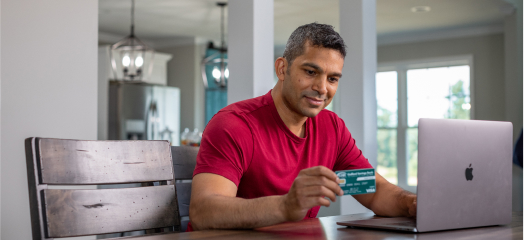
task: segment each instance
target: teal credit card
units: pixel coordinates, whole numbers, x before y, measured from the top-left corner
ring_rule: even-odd
[[[368,169],[359,169],[351,170],[335,171],[336,175],[340,178],[339,184],[343,191],[345,195],[354,195],[371,193],[375,193],[376,189],[375,175],[375,171],[372,167]]]

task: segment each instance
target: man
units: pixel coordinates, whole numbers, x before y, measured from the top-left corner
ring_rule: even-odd
[[[333,201],[343,193],[338,184],[338,176],[332,171],[372,167],[357,147],[342,119],[332,112],[323,109],[333,100],[340,79],[346,53],[343,38],[328,25],[312,23],[300,27],[293,32],[288,41],[283,57],[277,59],[274,66],[279,81],[270,92],[263,96],[235,103],[224,108],[213,117],[204,131],[193,180],[190,213],[191,224],[188,230],[254,228],[267,226],[287,221],[296,221],[316,217],[320,206],[330,206],[330,201],[326,197]],[[358,201],[378,215],[387,216],[414,216],[416,211],[416,196],[389,183],[380,175],[376,174],[376,193],[354,196]]]

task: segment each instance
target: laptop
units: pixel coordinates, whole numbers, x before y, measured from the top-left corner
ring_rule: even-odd
[[[510,224],[512,216],[512,150],[513,146],[512,129],[512,124],[508,122],[442,119],[431,119],[421,118],[418,124],[418,175],[417,198],[417,213],[416,218],[386,218],[374,216],[370,219],[340,222],[336,223],[343,226],[385,229],[413,232],[422,232]]]

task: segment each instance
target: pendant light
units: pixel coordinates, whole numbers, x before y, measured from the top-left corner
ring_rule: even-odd
[[[134,16],[135,0],[132,0],[131,9],[131,32],[129,36],[112,45],[110,53],[111,57],[111,61],[114,79],[128,81],[142,81],[149,80],[152,71],[153,65],[154,50],[145,44],[134,35]]]
[[[218,2],[217,4],[221,9],[221,46],[219,47],[217,52],[203,59],[201,65],[201,69],[203,81],[206,88],[209,88],[207,75],[206,74],[206,67],[212,67],[212,75],[213,79],[217,84],[221,88],[227,88],[227,81],[229,77],[229,71],[227,65],[228,60],[225,58],[225,54],[227,54],[227,47],[225,46],[224,27],[224,11],[227,3],[223,2]],[[213,48],[212,42],[209,47]]]

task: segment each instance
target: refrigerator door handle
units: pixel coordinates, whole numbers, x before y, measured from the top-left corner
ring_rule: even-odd
[[[149,131],[150,117],[151,107],[151,103],[148,107],[147,112],[146,110],[145,121],[145,140],[148,140],[149,138]]]
[[[145,130],[146,134],[146,139],[149,140],[155,140],[155,125],[157,122],[157,116],[158,114],[156,102],[152,99],[148,109],[146,113],[146,126]],[[151,133],[151,138],[149,138],[149,137]],[[150,126],[151,124],[151,128],[150,130]]]

